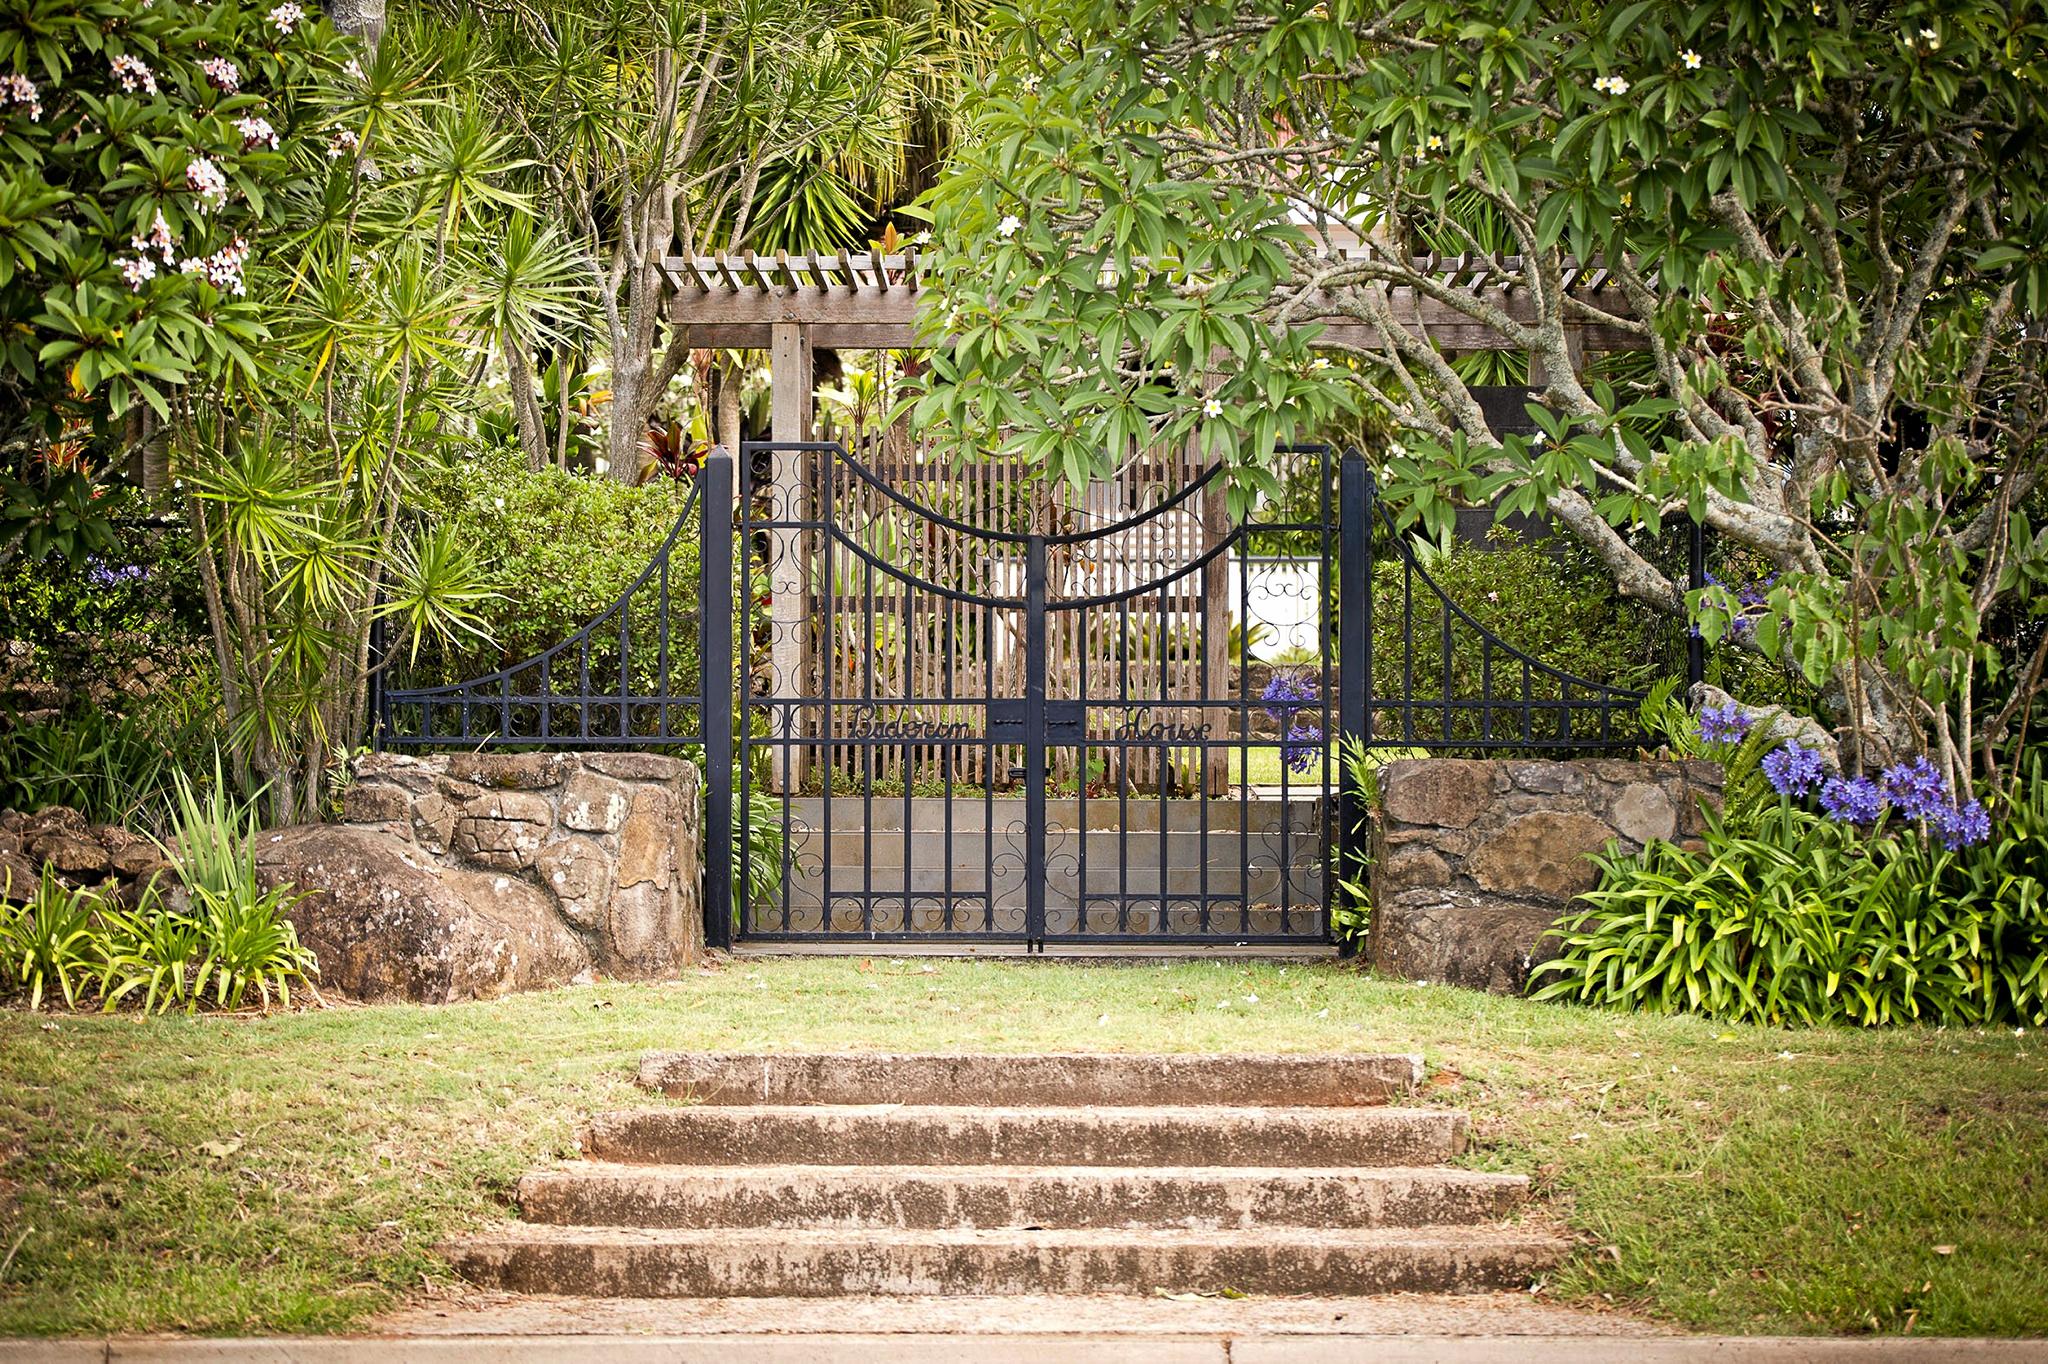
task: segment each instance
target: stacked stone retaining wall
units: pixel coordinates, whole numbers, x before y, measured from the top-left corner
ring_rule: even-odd
[[[695,765],[663,754],[600,751],[408,756],[376,753],[357,760],[339,823],[278,830],[259,843],[259,862],[268,877],[311,895],[291,912],[300,934],[319,956],[323,986],[363,998],[447,1001],[557,985],[599,974],[618,979],[664,978],[696,960],[702,946],[700,789]]]
[[[1652,839],[1687,841],[1704,830],[1703,806],[1719,807],[1724,779],[1720,765],[1703,761],[1550,761],[1424,759],[1396,761],[1382,770],[1371,884],[1373,910],[1368,953],[1375,966],[1404,977],[1505,992],[1522,991],[1536,962],[1555,954],[1543,937],[1577,895],[1594,887],[1597,870],[1587,856],[1615,843],[1625,852],[1639,851]]]

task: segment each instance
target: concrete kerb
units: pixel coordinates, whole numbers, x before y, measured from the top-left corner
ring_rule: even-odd
[[[809,1334],[746,1337],[703,1335],[636,1339],[613,1336],[293,1338],[203,1340],[172,1338],[58,1341],[0,1341],[0,1360],[8,1364],[411,1364],[807,1364],[844,1360],[887,1360],[894,1364],[1042,1364],[1049,1358],[1077,1364],[1466,1364],[1730,1364],[1892,1364],[1896,1361],[1964,1361],[1968,1364],[2035,1364],[2048,1356],[2048,1343],[2041,1340],[1691,1337],[1652,1338],[1485,1336],[1450,1337],[1382,1336],[1314,1337],[1206,1335],[1174,1337]]]

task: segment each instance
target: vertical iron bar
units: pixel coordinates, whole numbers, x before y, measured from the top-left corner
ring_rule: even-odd
[[[732,778],[733,764],[733,679],[734,675],[733,606],[734,542],[732,521],[734,472],[731,455],[716,448],[705,462],[703,478],[702,539],[700,558],[700,656],[704,686],[703,710],[706,763],[704,907],[706,944],[720,948],[731,947],[733,916]]]
[[[1705,530],[1702,522],[1695,520],[1689,526],[1689,554],[1688,583],[1690,592],[1698,592],[1706,587],[1705,548]],[[1687,644],[1687,679],[1689,687],[1705,682],[1705,641],[1694,622],[1688,629]]]
[[[1195,750],[1197,808],[1199,829],[1196,856],[1199,890],[1197,905],[1198,931],[1206,936],[1211,930],[1209,851],[1208,737],[1206,722],[1211,712],[1205,707],[1198,712],[1202,737]],[[1194,644],[1199,651],[1196,662],[1197,696],[1205,701],[1215,695],[1208,667],[1212,624],[1208,591],[1204,584],[1197,613],[1199,626],[1194,636]],[[1221,558],[1225,579],[1227,616],[1227,578],[1232,552],[1236,545],[1223,550]],[[1242,622],[1243,638],[1249,638],[1251,623],[1248,618]],[[1225,660],[1227,665],[1227,623]]]
[[[1117,741],[1118,839],[1118,893],[1116,915],[1116,932],[1127,931],[1130,899],[1129,868],[1131,766],[1134,730],[1130,670],[1132,638],[1132,624],[1129,599],[1120,599],[1117,604],[1119,627],[1119,716],[1122,727]]]
[[[390,722],[390,716],[384,679],[385,647],[384,617],[373,614],[369,635],[368,722],[370,730],[371,745],[374,751],[383,751],[385,738]]]
[[[822,652],[820,656],[821,700],[818,712],[821,801],[819,844],[822,851],[819,875],[820,915],[819,932],[830,934],[833,929],[832,889],[837,832],[833,817],[833,797],[841,745],[835,742],[838,675],[842,654],[838,613],[839,579],[836,534],[839,517],[836,488],[839,451],[820,452],[819,504],[817,510],[822,595],[824,600]]]
[[[1076,690],[1079,701],[1080,727],[1077,752],[1077,806],[1076,833],[1078,848],[1075,883],[1075,923],[1072,931],[1078,937],[1085,937],[1088,930],[1088,848],[1091,835],[1088,817],[1090,695],[1088,669],[1092,642],[1090,626],[1094,617],[1088,609],[1082,609],[1075,614],[1075,631],[1080,642],[1075,651],[1077,669]]]
[[[1045,930],[1046,890],[1046,791],[1047,545],[1043,534],[1028,537],[1025,580],[1026,618],[1025,699],[1026,820],[1025,875],[1027,895],[1026,918],[1027,946],[1042,951]]]
[[[1244,623],[1240,636],[1236,667],[1238,718],[1238,764],[1237,801],[1239,887],[1243,893],[1239,915],[1239,932],[1248,936],[1251,930],[1251,855],[1249,845],[1253,800],[1250,763],[1252,733],[1250,680],[1248,643],[1252,620],[1249,602],[1251,561],[1248,552],[1241,561],[1237,618]],[[1327,674],[1327,638],[1324,659]]]
[[[880,754],[880,741],[870,735],[859,740],[862,759],[862,897],[863,931],[872,937],[876,931],[876,895],[874,871],[874,823],[875,767]],[[863,559],[862,564],[862,680],[861,701],[871,722],[876,717],[877,608],[873,563]]]
[[[1371,742],[1372,590],[1373,481],[1361,451],[1346,450],[1340,465],[1339,586],[1335,626],[1339,644],[1340,728],[1345,737],[1362,744]],[[1340,846],[1345,859],[1339,872],[1354,875],[1364,853],[1365,817],[1363,794],[1350,783],[1341,745],[1334,757],[1345,777],[1340,803]],[[1321,593],[1325,638],[1334,623],[1328,619],[1330,596],[1326,586]],[[1323,531],[1323,572],[1328,574],[1330,557],[1328,522]],[[1331,926],[1328,903],[1338,888],[1325,896],[1326,933]],[[1343,949],[1347,954],[1356,948],[1347,941]]]

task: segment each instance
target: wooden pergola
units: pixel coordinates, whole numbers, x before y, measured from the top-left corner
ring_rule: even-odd
[[[925,277],[916,251],[897,254],[727,255],[664,258],[663,267],[673,290],[668,314],[692,347],[766,349],[770,355],[772,440],[778,443],[814,440],[815,353],[821,350],[905,349],[932,344],[915,329]],[[1437,294],[1462,290],[1518,322],[1537,322],[1537,305],[1519,257],[1423,257],[1412,264],[1435,279],[1436,294],[1400,285],[1384,292],[1395,320],[1447,352],[1516,349],[1516,343]],[[777,547],[771,577],[774,622],[771,667],[775,694],[793,694],[806,667],[801,637],[806,605],[795,545]],[[1632,310],[1603,267],[1568,266],[1562,280],[1568,293],[1608,316],[1630,317]],[[1323,336],[1333,347],[1378,348],[1379,329],[1340,310],[1336,298],[1319,308],[1312,297],[1298,317],[1324,324]],[[1567,322],[1573,363],[1588,353],[1644,349],[1646,342],[1632,331],[1588,320]],[[801,460],[778,453],[772,475],[779,506],[800,495]],[[1219,494],[1201,513],[1213,536],[1227,535],[1229,522]],[[1220,572],[1205,573],[1204,591],[1222,607],[1226,589]],[[1333,253],[1331,259],[1364,258],[1364,247]]]
[[[790,441],[810,438],[809,397],[813,352],[820,349],[903,349],[919,344],[914,322],[924,285],[920,259],[914,250],[896,254],[667,256],[662,265],[674,291],[669,312],[672,323],[688,327],[692,346],[769,349],[771,360],[773,440]],[[1414,268],[1434,276],[1444,290],[1469,292],[1519,322],[1535,322],[1537,310],[1519,257],[1416,257]],[[1388,298],[1393,317],[1448,352],[1515,348],[1512,342],[1443,299],[1396,286]],[[1627,300],[1602,267],[1567,265],[1562,279],[1567,293],[1611,316],[1631,316]],[[1321,322],[1332,346],[1369,347],[1379,343],[1376,328],[1338,310],[1333,299],[1328,308],[1305,308],[1301,320]],[[1575,354],[1645,349],[1643,338],[1628,330],[1590,321],[1568,323]],[[1331,258],[1365,258],[1364,248],[1352,248]]]

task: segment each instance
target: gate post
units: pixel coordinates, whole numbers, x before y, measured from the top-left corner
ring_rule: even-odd
[[[734,545],[734,468],[731,454],[719,447],[706,458],[698,487],[701,514],[699,606],[700,654],[705,772],[703,911],[706,946],[730,949],[734,916],[732,791],[735,659],[733,607]]]
[[[1705,530],[1703,521],[1692,520],[1689,527],[1688,548],[1689,552],[1688,575],[1688,591],[1697,593],[1707,586],[1705,560]],[[1687,688],[1705,682],[1705,641],[1695,620],[1687,635]]]
[[[1024,726],[1026,827],[1025,862],[1027,950],[1042,951],[1045,930],[1047,737],[1046,732],[1047,619],[1047,541],[1041,533],[1028,537],[1025,580],[1026,639],[1025,654],[1025,721]]]
[[[1371,740],[1372,590],[1373,476],[1361,452],[1354,448],[1345,450],[1340,466],[1339,585],[1336,628],[1339,640],[1339,729],[1343,740],[1364,743]],[[1369,835],[1364,798],[1350,778],[1341,743],[1336,757],[1341,785],[1338,806],[1339,828],[1337,880],[1362,874],[1370,849],[1360,845]],[[1329,901],[1343,893],[1341,885],[1331,885]],[[1347,956],[1357,949],[1348,940],[1341,948]]]

